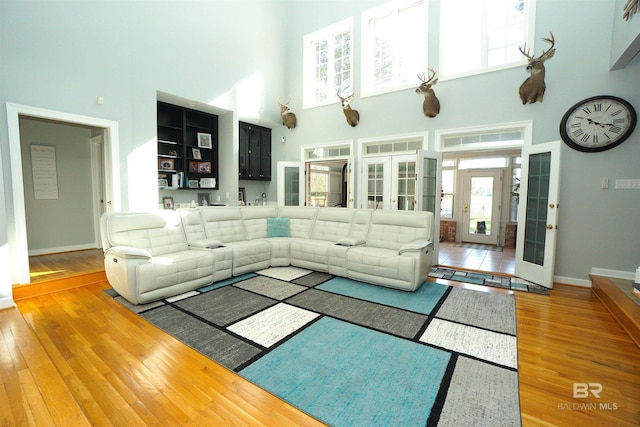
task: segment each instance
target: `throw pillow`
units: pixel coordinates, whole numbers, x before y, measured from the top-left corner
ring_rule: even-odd
[[[289,218],[277,218],[267,218],[267,237],[289,237],[290,235],[289,228],[290,226],[290,222]]]

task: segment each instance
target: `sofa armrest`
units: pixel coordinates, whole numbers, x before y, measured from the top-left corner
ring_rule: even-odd
[[[126,246],[116,246],[110,248],[105,252],[105,256],[111,253],[115,254],[123,258],[134,258],[151,259],[152,257],[151,253],[144,249],[134,247]]]
[[[426,248],[431,247],[433,246],[432,242],[428,241],[424,241],[418,240],[419,241],[415,241],[402,245],[399,250],[399,254],[401,254],[405,252],[419,252]]]
[[[337,243],[338,245],[347,246],[355,246],[362,245],[366,243],[366,241],[362,239],[346,238],[341,238]]]
[[[191,242],[190,243],[189,245],[195,248],[204,248],[213,249],[224,245],[217,239],[209,238],[211,239],[204,239]]]

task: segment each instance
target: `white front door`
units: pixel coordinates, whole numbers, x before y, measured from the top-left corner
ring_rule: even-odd
[[[277,179],[277,202],[278,206],[304,206],[305,198],[305,176],[304,163],[298,162],[291,162],[281,161],[277,163],[278,170]]]
[[[524,146],[522,152],[522,179],[520,189],[516,251],[515,275],[548,288],[553,288],[556,243],[557,235],[557,223],[559,203],[560,140],[548,143]]]
[[[485,170],[477,171],[469,170],[464,172],[463,188],[462,241],[467,242],[497,245],[500,223],[500,211],[502,180],[502,170]]]

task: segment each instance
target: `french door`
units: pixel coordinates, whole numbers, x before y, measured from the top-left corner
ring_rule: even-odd
[[[518,225],[516,247],[516,256],[515,275],[548,288],[553,288],[556,243],[558,226],[560,155],[560,140],[548,143],[524,146],[522,150],[522,177],[520,189],[520,205],[518,215]]]
[[[305,199],[305,176],[304,163],[298,162],[290,162],[282,161],[277,163],[278,170],[277,179],[277,202],[279,206],[303,206]]]
[[[468,170],[463,173],[462,228],[462,241],[467,242],[497,245],[500,222],[500,206],[502,190],[502,170],[484,170],[478,171]]]
[[[420,149],[417,154],[400,155],[381,157],[369,157],[363,159],[362,176],[361,207],[373,209],[412,210],[426,210],[436,213],[439,208],[439,187],[440,177],[438,172],[441,156],[437,153],[431,153]]]

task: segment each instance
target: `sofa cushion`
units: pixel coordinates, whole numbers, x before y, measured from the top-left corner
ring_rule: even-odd
[[[433,236],[433,214],[430,212],[417,212],[385,211],[379,210],[373,212],[366,240],[366,246],[371,247],[384,248],[398,250],[407,243],[413,242],[418,240],[431,241]]]
[[[114,214],[106,216],[105,225],[109,239],[107,246],[128,246],[146,250],[153,256],[163,255],[188,249],[185,233],[180,218],[176,212],[171,210],[148,213],[132,213],[121,215]]]
[[[207,239],[216,239],[225,244],[231,242],[246,241],[248,237],[241,213],[240,208],[218,207],[208,207],[204,208],[199,208],[201,215]]]
[[[319,208],[309,207],[300,207],[286,206],[278,208],[278,217],[286,217],[290,218],[290,236],[294,238],[301,238],[308,239],[311,234],[317,213]]]
[[[258,239],[267,237],[267,218],[272,217],[278,217],[278,211],[277,207],[253,206],[240,208],[248,240]]]
[[[355,210],[340,208],[323,208],[318,211],[311,235],[311,239],[335,242],[349,235]]]
[[[267,237],[271,238],[278,237],[290,237],[290,218],[286,217],[279,218],[267,218]]]

